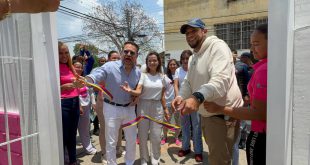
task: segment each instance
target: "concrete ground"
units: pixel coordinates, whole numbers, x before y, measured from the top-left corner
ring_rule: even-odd
[[[197,163],[194,158],[194,154],[193,152],[190,154],[184,157],[179,158],[177,154],[180,149],[181,148],[173,143],[172,138],[172,134],[169,134],[170,138],[168,138],[168,142],[164,145],[162,145],[161,150],[161,157],[160,164],[164,164],[168,165],[175,164],[189,164],[193,165],[196,164],[200,164],[207,165],[208,155],[208,149],[206,144],[204,141],[203,146],[204,150],[203,155],[203,160],[205,160],[201,163]],[[101,152],[100,151],[99,139],[97,135],[92,135],[93,146],[94,145],[98,151],[98,153],[94,155],[86,155],[80,142],[77,145],[77,156],[79,161],[81,165],[91,165],[102,164],[101,160],[100,159]],[[245,150],[239,150],[239,165],[247,165]],[[136,145],[136,152],[137,150],[135,165],[139,165],[140,164],[139,153],[139,145]],[[117,159],[118,164],[125,165],[124,160],[124,156],[122,156],[118,158]],[[122,144],[122,146],[125,146],[125,142],[123,139]]]

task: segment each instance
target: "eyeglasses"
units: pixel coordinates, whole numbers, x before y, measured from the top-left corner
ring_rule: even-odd
[[[136,55],[136,52],[129,50],[123,50],[124,55],[128,55],[129,52],[130,54],[130,56],[132,56]]]

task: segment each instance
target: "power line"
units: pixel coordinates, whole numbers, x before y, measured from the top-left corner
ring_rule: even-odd
[[[65,7],[61,5],[60,6],[59,11],[63,12],[64,13],[68,13],[72,15],[70,16],[79,17],[77,18],[85,19],[97,22],[99,21],[99,23],[103,23],[105,25],[111,25],[109,26],[113,25],[113,24],[104,20],[100,19],[96,17],[94,17],[90,15],[83,13],[80,12],[69,8]],[[119,29],[118,27],[117,29]]]

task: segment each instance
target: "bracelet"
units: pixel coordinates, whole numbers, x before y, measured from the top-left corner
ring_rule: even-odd
[[[0,20],[2,20],[9,16],[10,16],[11,12],[11,4],[10,0],[6,0],[7,4],[7,11],[4,15],[0,17]]]

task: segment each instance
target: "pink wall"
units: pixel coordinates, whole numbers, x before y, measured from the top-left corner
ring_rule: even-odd
[[[22,137],[21,136],[20,121],[20,117],[18,113],[10,113],[10,112],[6,115],[8,115],[9,133],[10,140],[11,140]],[[11,157],[12,165],[21,165],[23,164],[22,155],[22,146],[21,141],[18,141],[10,144],[11,153]],[[6,142],[5,120],[5,116],[3,111],[0,111],[0,143]],[[7,149],[7,145],[0,147],[0,165],[7,165],[8,163]]]

